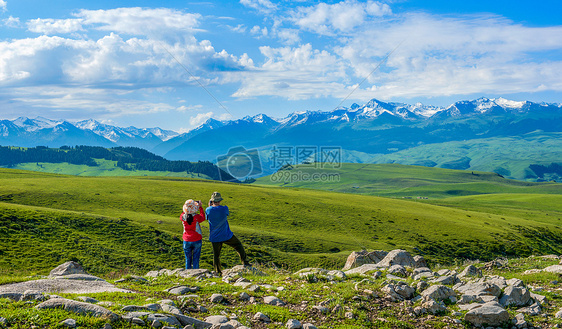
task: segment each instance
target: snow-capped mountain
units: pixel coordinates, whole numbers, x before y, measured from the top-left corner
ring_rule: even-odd
[[[58,147],[63,145],[132,146],[140,147],[173,160],[215,160],[217,155],[225,154],[230,147],[243,145],[247,148],[271,145],[336,145],[346,149],[371,154],[382,154],[404,149],[420,144],[498,136],[512,136],[537,130],[562,132],[562,107],[558,104],[536,103],[525,101],[512,101],[502,98],[493,99],[482,98],[470,101],[459,101],[447,107],[426,106],[420,103],[412,104],[384,102],[374,99],[362,105],[354,104],[349,108],[341,107],[328,111],[305,111],[295,112],[284,118],[272,118],[264,114],[260,114],[229,121],[208,120],[197,128],[182,134],[157,128],[116,127],[90,119],[74,123],[61,120],[53,120],[40,117],[33,119],[22,117],[12,120],[0,120],[0,145]]]

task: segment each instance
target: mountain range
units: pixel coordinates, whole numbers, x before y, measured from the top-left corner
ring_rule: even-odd
[[[119,146],[141,147],[171,160],[205,160],[216,161],[218,157],[231,156],[232,148],[237,147],[236,151],[255,162],[251,156],[257,153],[261,169],[252,173],[267,174],[279,169],[278,151],[286,152],[284,161],[296,163],[302,159],[296,152],[308,149],[308,158],[314,160],[321,159],[323,148],[339,149],[340,162],[370,162],[375,163],[392,162],[449,168],[494,171],[512,178],[532,180],[543,179],[527,168],[531,165],[547,166],[560,160],[555,157],[562,151],[562,104],[482,98],[470,101],[459,101],[447,107],[426,106],[421,104],[388,103],[374,99],[363,105],[353,104],[350,108],[340,107],[330,111],[311,111],[295,112],[284,118],[272,118],[264,114],[228,121],[210,119],[200,126],[184,134],[158,128],[116,127],[89,120],[72,123],[62,120],[20,118],[0,121],[0,144],[27,147],[42,145],[51,147],[85,145],[110,147]],[[490,158],[489,154],[477,154],[478,145],[488,153],[520,144],[512,153],[517,168],[511,168],[510,161]]]

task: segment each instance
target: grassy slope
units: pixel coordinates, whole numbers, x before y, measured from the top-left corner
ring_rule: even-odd
[[[180,241],[181,225],[178,219],[184,200],[188,198],[206,200],[214,190],[222,192],[231,211],[230,221],[234,232],[243,240],[253,261],[272,262],[293,268],[309,266],[341,267],[350,251],[363,248],[388,250],[402,248],[425,254],[430,259],[451,261],[454,257],[487,259],[502,255],[562,252],[560,223],[562,199],[561,195],[537,196],[544,208],[534,206],[536,202],[521,204],[515,210],[509,194],[501,199],[473,199],[472,203],[453,199],[438,200],[443,206],[404,200],[303,189],[293,189],[235,184],[167,177],[79,177],[0,169],[0,198],[3,269],[10,264],[29,265],[21,259],[28,254],[42,259],[35,269],[44,271],[56,265],[66,257],[79,257],[82,262],[99,268],[99,272],[127,267],[139,269],[159,263],[168,267],[181,267],[183,260]],[[67,235],[90,236],[92,218],[102,218],[106,221],[123,221],[127,226],[118,231],[123,240],[136,240],[137,230],[158,231],[163,237],[146,238],[136,247],[123,247],[121,240],[108,238],[104,240],[104,232],[114,233],[112,226],[101,227],[90,240],[79,238],[72,244],[59,244],[58,239],[68,240]],[[128,251],[133,259],[144,259],[142,264],[115,261],[111,255]],[[19,222],[35,222],[33,213],[49,223],[34,230],[34,225],[17,226]],[[106,256],[85,251],[89,242],[103,245]],[[211,261],[210,244],[204,241],[202,264],[209,267]],[[225,248],[225,266],[235,265],[237,259],[230,248]],[[153,252],[144,252],[152,247],[158,238],[168,246]],[[36,245],[59,252],[46,254],[29,250]],[[69,222],[78,223],[71,233],[65,231]],[[57,220],[53,213],[70,218],[66,222]],[[496,203],[507,209],[504,213],[495,208]],[[43,238],[46,230],[54,233]],[[98,267],[104,262],[112,265]],[[163,254],[168,261],[161,261]],[[460,210],[459,203],[466,207]]]
[[[516,137],[504,137],[488,138],[423,145],[386,155],[377,156],[372,162],[379,163],[399,163],[409,165],[425,161],[432,161],[437,163],[437,168],[446,163],[466,157],[471,158],[469,170],[473,170],[502,173],[506,177],[522,180],[526,179],[529,172],[528,168],[530,164],[538,164],[547,165],[551,163],[560,161],[560,151],[562,147],[562,133],[547,133],[539,131]]]
[[[303,165],[297,166],[291,170],[282,171],[277,174],[257,179],[256,184],[317,189],[349,193],[372,195],[390,197],[417,197],[444,198],[454,196],[472,195],[496,193],[539,193],[543,194],[562,193],[562,184],[525,182],[505,179],[494,173],[456,170],[418,166],[412,166],[393,164],[364,164],[342,163],[341,168],[333,169],[328,168],[320,169],[313,165]],[[335,175],[333,180],[298,180],[306,175],[310,177],[315,173]]]
[[[103,159],[96,159],[98,166],[94,167],[85,165],[77,165],[66,163],[45,163],[41,162],[25,163],[21,163],[10,168],[16,169],[50,173],[83,176],[159,176],[182,177],[208,179],[210,178],[206,175],[194,173],[180,172],[149,171],[145,170],[125,170],[116,166],[117,162]]]

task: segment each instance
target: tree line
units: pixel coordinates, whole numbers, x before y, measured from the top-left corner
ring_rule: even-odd
[[[219,172],[220,168],[208,161],[189,162],[191,161],[171,161],[143,149],[135,147],[118,147],[108,148],[92,146],[63,146],[59,148],[48,148],[44,146],[39,146],[31,148],[26,148],[6,146],[0,146],[0,166],[10,167],[22,163],[38,162],[55,163],[66,163],[78,165],[98,166],[96,159],[103,159],[112,161],[116,161],[116,166],[126,170],[140,170],[157,171],[180,172],[197,173],[206,175],[215,180],[235,180],[232,176],[223,171]]]

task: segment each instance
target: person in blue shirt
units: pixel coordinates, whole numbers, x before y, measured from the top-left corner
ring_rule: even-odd
[[[242,244],[238,238],[233,233],[230,229],[227,217],[229,214],[229,210],[227,206],[220,205],[220,203],[223,199],[219,192],[214,192],[209,201],[209,206],[205,211],[210,230],[209,236],[209,240],[212,244],[213,250],[213,263],[214,269],[217,274],[222,275],[222,270],[220,260],[220,254],[224,243],[234,248],[238,254],[244,266],[249,266],[246,254]]]

